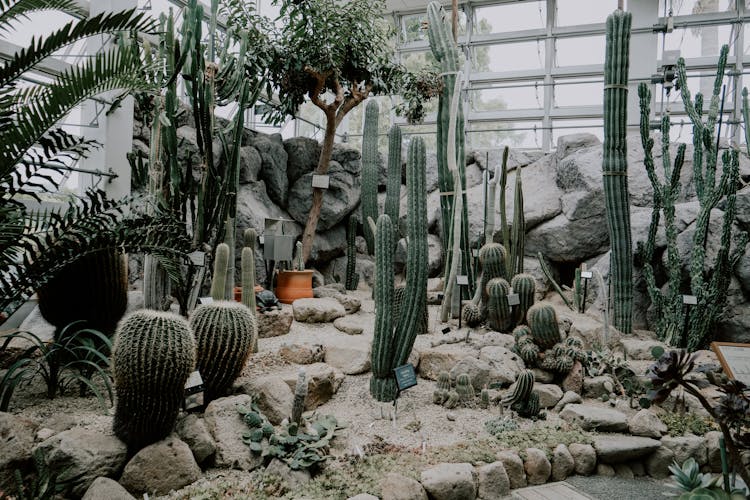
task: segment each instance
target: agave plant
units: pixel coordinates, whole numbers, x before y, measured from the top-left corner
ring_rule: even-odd
[[[741,500],[746,498],[742,491],[738,490],[734,490],[728,492],[722,488],[720,475],[715,477],[708,474],[701,474],[699,464],[691,457],[686,460],[681,466],[675,462],[669,467],[674,483],[666,485],[674,491],[664,494],[668,496],[678,497],[682,500],[697,500],[701,499],[712,500]]]

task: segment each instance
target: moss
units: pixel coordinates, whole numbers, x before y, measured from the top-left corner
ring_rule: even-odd
[[[688,434],[693,434],[699,436],[703,436],[708,432],[714,430],[719,430],[719,426],[711,418],[698,415],[694,413],[680,412],[670,413],[661,414],[661,419],[667,427],[668,432],[670,436],[684,436]]]
[[[520,452],[531,447],[541,449],[550,457],[554,448],[559,444],[569,445],[573,443],[588,444],[593,444],[595,434],[582,430],[578,427],[564,423],[551,427],[548,425],[537,425],[528,429],[509,430],[500,432],[494,435],[503,448],[508,448]]]

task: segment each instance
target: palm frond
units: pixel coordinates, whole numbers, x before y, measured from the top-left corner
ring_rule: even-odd
[[[75,0],[0,0],[0,31],[8,31],[13,20],[26,19],[30,13],[35,12],[49,10],[58,10],[75,16],[84,17],[89,13],[79,5]]]

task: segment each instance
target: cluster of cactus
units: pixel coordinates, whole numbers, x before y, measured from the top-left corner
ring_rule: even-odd
[[[393,253],[395,248],[393,223],[386,213],[378,218],[375,239],[376,275],[374,292],[376,317],[372,351],[372,376],[370,382],[370,392],[376,400],[385,402],[394,400],[398,392],[393,369],[406,363],[413,347],[418,331],[417,325],[425,316],[427,304],[426,299],[427,278],[428,274],[427,257],[426,159],[424,141],[417,136],[410,142],[407,163],[407,192],[408,206],[407,235],[408,239],[406,285],[397,318],[393,313],[394,285]]]
[[[189,325],[185,319],[172,313],[149,310],[139,310],[124,318],[118,327],[112,357],[112,364],[117,400],[113,425],[114,434],[134,451],[166,437],[171,433],[183,401],[185,384],[196,363],[196,344]]]
[[[529,308],[527,315],[528,325],[520,325],[514,329],[513,334],[515,341],[514,350],[524,361],[527,366],[538,366],[546,370],[563,374],[568,373],[573,367],[576,361],[585,362],[586,356],[582,342],[573,336],[563,340],[560,333],[554,308],[548,304],[536,304]]]
[[[734,220],[737,213],[736,192],[740,184],[739,167],[739,151],[735,149],[725,151],[721,156],[722,172],[717,180],[717,170],[719,154],[715,128],[719,114],[720,96],[729,48],[725,44],[720,51],[715,82],[704,123],[704,97],[699,92],[692,101],[688,85],[684,58],[678,59],[676,72],[684,108],[693,126],[693,182],[700,207],[696,219],[690,249],[687,273],[683,274],[682,261],[677,240],[678,235],[675,205],[680,193],[680,178],[686,150],[685,144],[680,144],[673,165],[669,142],[671,121],[668,114],[663,115],[661,124],[663,176],[657,175],[652,149],[654,145],[649,126],[651,92],[646,84],[639,84],[638,91],[641,111],[640,128],[646,170],[654,190],[654,204],[647,242],[638,244],[638,259],[643,262],[644,277],[657,320],[655,329],[661,338],[672,345],[693,350],[702,348],[711,338],[715,324],[725,308],[732,271],[743,254],[748,242],[747,232],[732,235]],[[711,213],[724,198],[725,202],[719,249],[711,265],[712,273],[705,274],[707,254],[706,249]],[[654,266],[656,233],[661,224],[666,230],[666,262],[664,272],[667,284],[663,290],[657,282]],[[697,305],[685,311],[682,301],[684,274],[689,278],[689,292],[697,298]],[[743,99],[743,116],[748,117],[747,99]],[[660,222],[662,212],[665,220]]]
[[[494,278],[488,282],[486,289],[488,297],[487,302],[487,317],[489,326],[494,330],[502,332],[507,331],[512,325],[513,319],[511,313],[511,308],[508,301],[508,296],[511,292],[510,285],[504,278]]]
[[[438,376],[436,389],[433,393],[433,403],[452,409],[460,405],[472,407],[477,404],[482,408],[488,408],[490,404],[490,397],[488,389],[485,387],[480,392],[479,400],[476,399],[476,392],[471,382],[470,376],[465,372],[456,376],[455,387],[451,383],[450,374],[446,371],[442,371]]]
[[[503,405],[510,405],[510,408],[521,416],[527,418],[537,418],[540,414],[540,410],[539,395],[533,389],[535,378],[534,373],[530,370],[524,370],[517,378],[509,394],[502,399]]]
[[[345,281],[345,286],[346,290],[356,290],[359,282],[359,275],[356,270],[356,235],[358,223],[358,219],[355,214],[350,215],[348,220],[347,243],[347,257]]]
[[[481,247],[478,254],[478,261],[481,271],[478,282],[478,286],[471,302],[464,307],[463,318],[467,325],[471,327],[477,326],[486,320],[487,312],[488,299],[487,290],[487,285],[493,278],[505,278],[505,262],[507,257],[507,253],[502,245],[490,242]]]

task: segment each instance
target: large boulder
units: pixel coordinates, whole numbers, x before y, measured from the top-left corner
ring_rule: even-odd
[[[430,497],[435,500],[474,500],[476,497],[476,484],[474,478],[474,470],[471,464],[467,463],[441,463],[421,472],[421,482]]]
[[[216,445],[203,420],[193,413],[187,415],[178,422],[175,430],[178,435],[189,447],[197,463],[201,464],[209,458],[213,456],[216,450]]]
[[[0,412],[0,491],[15,491],[16,484],[15,479],[16,470],[26,474],[33,466],[32,455],[32,449],[34,445],[34,436],[39,424],[30,420],[4,412]]]
[[[545,484],[551,475],[552,467],[544,451],[537,448],[527,448],[524,452],[525,457],[524,464],[528,484],[533,485],[538,485]]]
[[[273,375],[258,378],[254,377],[244,377],[235,383],[235,387],[239,386],[242,393],[253,395],[253,400],[258,406],[261,411],[273,425],[277,425],[281,423],[283,419],[287,418],[291,415],[294,397],[292,390],[281,377]]]
[[[82,500],[100,500],[104,499],[109,500],[135,500],[135,498],[122,486],[119,483],[112,479],[104,477],[99,477],[90,486],[82,498]]]
[[[443,248],[441,240],[436,235],[428,234],[427,240],[428,242],[428,272],[430,277],[439,276],[443,269]],[[405,238],[401,238],[398,242],[394,256],[394,269],[397,274],[403,272],[407,263],[407,244]]]
[[[596,450],[598,460],[603,463],[612,464],[627,462],[633,460],[640,459],[649,455],[658,449],[661,445],[660,441],[644,437],[638,437],[626,435],[599,435],[594,438],[594,447]]]
[[[265,182],[269,197],[277,204],[285,209],[287,205],[287,196],[289,189],[289,181],[287,177],[287,165],[288,155],[284,148],[280,134],[274,134],[269,136],[260,134],[249,143],[259,152],[261,159],[261,165],[260,178]]]
[[[173,490],[177,490],[198,480],[201,476],[201,471],[188,445],[173,435],[163,440],[148,446],[139,451],[127,464],[120,479],[120,483],[130,492],[139,496],[145,494],[163,495]]]
[[[344,307],[338,300],[331,298],[302,298],[294,301],[292,305],[295,320],[299,322],[310,323],[318,323],[331,322],[337,318],[345,316],[346,312]]]
[[[263,459],[258,455],[251,453],[247,445],[243,442],[242,437],[248,428],[238,410],[239,406],[249,408],[253,401],[251,396],[244,394],[235,396],[220,398],[212,401],[208,406],[204,414],[204,419],[208,430],[211,434],[216,444],[215,464],[216,468],[227,468],[251,471],[262,465]]]
[[[292,185],[303,175],[313,171],[317,166],[321,151],[321,145],[317,140],[305,137],[294,137],[284,141],[283,145],[288,157],[286,172],[289,184]]]
[[[347,163],[346,166],[336,161],[331,161],[328,168],[329,182],[329,188],[324,191],[321,212],[316,231],[326,231],[345,219],[359,203],[361,187],[360,171],[358,163]],[[289,212],[294,219],[302,224],[306,223],[312,204],[312,171],[300,177],[292,186],[289,192]]]
[[[508,475],[502,462],[498,461],[477,467],[478,483],[478,487],[477,498],[481,500],[500,500],[506,497],[510,492],[510,483]]]
[[[393,472],[385,475],[381,481],[381,496],[382,500],[428,500],[428,497],[423,486],[416,480]]]
[[[341,223],[327,231],[317,233],[313,241],[313,245],[310,256],[310,263],[315,264],[321,263],[326,263],[335,258],[345,255],[347,246],[346,223]]]
[[[582,404],[569,404],[560,412],[560,417],[570,423],[576,424],[585,430],[595,430],[609,432],[628,431],[628,423],[626,415],[617,410],[590,405]]]
[[[307,384],[308,384],[307,396],[305,400],[305,410],[312,410],[330,400],[340,387],[344,379],[344,375],[337,369],[325,363],[315,363],[305,367]],[[292,370],[280,374],[288,386],[293,390],[296,385],[298,373],[299,372]]]
[[[256,148],[252,146],[242,146],[240,149],[240,184],[244,184],[258,180],[262,166],[262,157]]]

